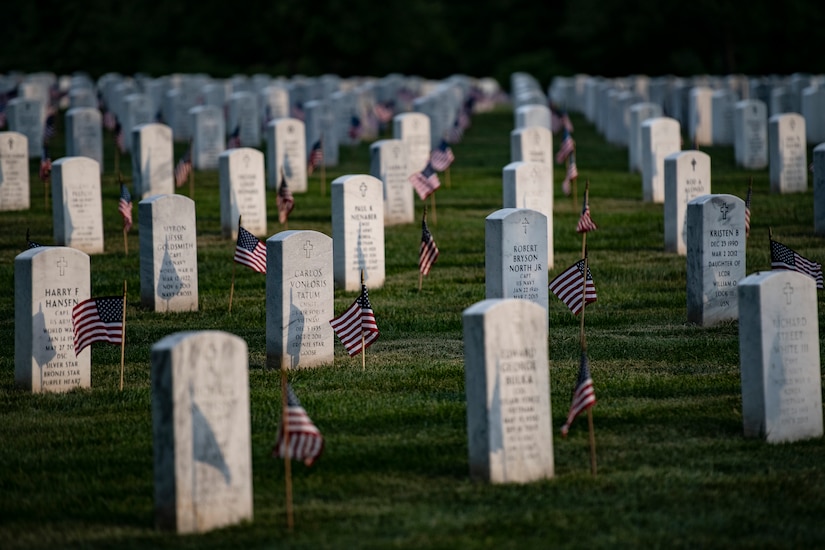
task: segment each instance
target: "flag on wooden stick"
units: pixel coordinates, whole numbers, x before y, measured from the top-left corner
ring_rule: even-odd
[[[585,192],[582,212],[579,220],[577,224],[576,231],[579,233],[586,233],[590,231],[598,229],[597,225],[592,220],[590,216],[590,210],[588,196],[588,191],[586,190]]]
[[[77,304],[72,311],[72,320],[74,332],[74,351],[77,356],[83,349],[94,342],[108,342],[114,344],[122,344],[124,296],[113,296],[111,297],[91,298]]]
[[[427,275],[439,256],[439,251],[433,237],[428,228],[425,215],[422,220],[422,234],[419,257],[419,270],[422,275]]]
[[[589,363],[585,352],[582,350],[578,378],[573,393],[571,405],[567,418],[561,429],[562,436],[566,437],[572,423],[580,413],[590,408],[596,403],[596,399],[592,380],[589,369]]]
[[[239,226],[234,257],[235,262],[249,267],[255,271],[261,273],[266,273],[266,245],[244,228]]]
[[[323,437],[306,412],[289,384],[287,384],[287,419],[282,418],[279,427],[276,443],[272,451],[272,458],[286,458],[298,460],[302,460],[306,466],[311,466],[322,453],[324,444]],[[288,435],[288,447],[285,435],[285,430]],[[284,422],[288,423],[284,431]]]
[[[315,169],[320,167],[323,160],[322,138],[319,138],[314,144],[310,151],[308,156],[307,175],[311,175]]]
[[[123,228],[124,232],[128,232],[131,228],[133,224],[132,211],[132,198],[127,186],[121,182],[121,194],[119,200],[118,210],[123,218]]]
[[[175,168],[174,174],[176,187],[181,187],[188,179],[193,168],[191,157],[191,145],[190,147],[179,161]]]
[[[39,175],[41,182],[46,183],[49,179],[51,174],[52,168],[52,163],[49,154],[48,148],[44,146],[40,164]]]
[[[448,142],[444,139],[442,139],[438,147],[431,152],[430,160],[430,164],[437,172],[442,172],[449,168],[455,158],[454,154]]]
[[[344,313],[330,321],[332,328],[351,357],[360,353],[378,339],[379,333],[373,310],[370,303],[366,286],[362,283],[362,290],[360,295]],[[364,336],[362,348],[362,332]]]
[[[410,176],[409,180],[412,185],[421,199],[424,200],[428,197],[440,187],[440,181],[436,172],[432,165],[428,163],[426,167],[421,172],[417,172]]]
[[[816,282],[816,288],[821,289],[825,288],[823,284],[823,274],[821,264],[807,259],[797,253],[788,247],[771,239],[770,241],[772,269],[782,269],[795,271],[812,277]]]
[[[279,216],[279,222],[284,225],[288,220],[289,215],[294,207],[294,197],[287,184],[285,175],[282,170],[282,176],[276,199]]]
[[[751,211],[752,185],[752,181],[750,185],[749,185],[745,203],[745,228],[746,238],[749,237],[751,224]]]
[[[557,276],[549,285],[549,290],[561,300],[562,300],[574,315],[578,315],[583,306],[582,301],[582,281],[584,270],[585,260],[581,259]],[[595,302],[597,298],[596,290],[589,267],[588,266],[585,287],[585,304]]]

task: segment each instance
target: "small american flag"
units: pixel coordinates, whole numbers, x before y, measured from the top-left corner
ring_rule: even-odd
[[[323,157],[322,138],[319,138],[314,144],[311,149],[308,158],[307,174],[310,175],[313,173],[316,168],[320,167],[323,161]]]
[[[83,349],[94,342],[108,342],[114,344],[122,344],[124,296],[114,296],[112,297],[92,298],[79,303],[72,309],[72,318],[74,333],[74,349],[77,356]]]
[[[374,107],[374,112],[377,119],[381,124],[385,124],[392,120],[394,115],[392,102],[377,102]]]
[[[266,273],[266,246],[257,238],[244,228],[239,226],[235,252],[234,257],[234,261],[247,266],[259,273]]]
[[[27,228],[26,239],[27,245],[27,249],[42,247],[43,245],[39,243],[35,242],[30,239],[30,232]]]
[[[123,228],[124,232],[128,232],[131,228],[133,224],[132,211],[132,198],[127,186],[125,184],[121,184],[121,196],[120,194],[118,209],[123,218]]]
[[[241,147],[240,131],[240,127],[238,124],[230,135],[227,144],[227,149],[232,149]]]
[[[422,221],[422,234],[419,257],[419,269],[422,275],[428,275],[429,272],[432,266],[436,261],[439,255],[439,251],[432,235],[429,230],[425,218]]]
[[[56,114],[53,112],[48,115],[46,119],[45,124],[43,135],[43,141],[44,145],[49,142],[52,137],[56,134]]]
[[[561,164],[574,152],[575,148],[575,142],[572,137],[568,132],[565,132],[564,137],[561,143],[558,151],[555,158],[557,164]]]
[[[330,321],[331,326],[350,356],[355,356],[371,345],[379,336],[379,332],[373,311],[370,303],[366,286],[362,284],[361,294],[343,314]],[[364,335],[364,347],[361,346],[362,331]]]
[[[440,181],[437,174],[432,165],[428,163],[424,170],[415,173],[409,177],[409,180],[415,189],[421,200],[425,200],[426,198],[440,187]]]
[[[305,120],[305,113],[301,103],[300,102],[293,104],[290,108],[290,117],[300,120]]]
[[[104,106],[102,109],[103,113],[102,118],[103,125],[106,130],[111,131],[115,129],[116,125],[116,119],[115,114],[108,110]]]
[[[452,163],[455,159],[454,154],[450,146],[446,140],[442,139],[438,147],[431,152],[430,163],[436,171],[442,172],[449,168]]]
[[[176,165],[174,174],[176,187],[180,187],[185,184],[188,179],[193,168],[191,158],[191,147],[190,147]]]
[[[569,155],[569,160],[565,178],[562,183],[562,189],[566,196],[570,195],[572,191],[572,184],[573,180],[577,179],[579,174],[578,173],[577,167],[575,159],[575,151]]]
[[[125,142],[124,140],[123,129],[119,121],[120,120],[115,119],[114,137],[115,143],[118,149],[122,153],[126,152]]]
[[[286,458],[298,460],[302,460],[306,466],[311,466],[323,451],[324,442],[321,433],[311,420],[295,394],[290,384],[287,384],[287,418],[288,448],[284,428],[284,419],[282,418],[279,427],[276,443],[272,451],[272,458]]]
[[[579,414],[595,405],[596,399],[591,376],[589,370],[589,363],[585,352],[582,352],[579,372],[577,381],[573,393],[570,410],[567,418],[561,429],[562,436],[566,437],[572,423]]]
[[[598,229],[597,225],[592,220],[590,216],[590,210],[587,191],[585,193],[582,212],[576,227],[576,231],[579,233],[586,233],[590,231]]]
[[[795,271],[812,277],[816,282],[817,289],[823,289],[823,276],[821,264],[814,262],[803,257],[788,247],[770,239],[772,269],[782,269]]]
[[[48,148],[44,146],[43,151],[41,159],[39,171],[39,175],[41,182],[47,182],[50,177],[52,169],[52,165],[49,154]]]
[[[573,125],[566,111],[560,110],[553,105],[550,106],[551,112],[551,131],[555,134],[563,130],[565,130],[571,134],[573,131]]]
[[[582,282],[585,260],[583,259],[577,262],[558,275],[549,285],[549,290],[561,300],[562,300],[574,315],[578,315],[582,308]],[[592,274],[588,266],[587,272],[585,290],[585,304],[595,302],[597,298],[595,286],[592,278]]]
[[[463,137],[464,129],[461,124],[459,117],[456,117],[454,123],[448,131],[446,138],[448,142],[452,143],[456,143],[460,142]]]
[[[360,137],[361,133],[361,122],[359,117],[353,114],[351,117],[349,130],[348,131],[349,138],[353,141],[358,141]]]
[[[752,188],[750,185],[746,196],[745,207],[745,228],[746,238],[749,237],[751,225],[751,212],[750,208],[752,195]]]
[[[282,224],[286,223],[290,214],[294,207],[294,198],[292,193],[287,184],[285,175],[283,173],[277,195],[277,207],[279,215],[279,222]]]

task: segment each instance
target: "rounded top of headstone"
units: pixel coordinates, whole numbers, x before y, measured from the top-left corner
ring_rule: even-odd
[[[493,299],[485,299],[470,306],[462,312],[462,317],[477,316],[483,316],[489,313],[500,310],[502,313],[510,315],[522,312],[531,312],[542,316],[546,316],[547,310],[534,302],[527,300],[511,298],[495,298]]]
[[[30,261],[35,257],[41,255],[47,256],[58,255],[62,257],[69,256],[75,256],[78,258],[85,258],[87,262],[90,261],[88,254],[78,249],[72,247],[58,246],[39,246],[37,247],[28,249],[22,252],[15,257],[15,262],[19,261],[23,262]]]
[[[266,241],[279,242],[285,241],[295,237],[302,238],[323,238],[330,239],[332,238],[320,232],[312,230],[285,230],[269,237]]]
[[[724,200],[725,202],[729,202],[738,201],[744,203],[743,199],[740,198],[734,195],[726,194],[707,194],[696,197],[688,202],[688,205],[702,205],[709,202],[714,201]]]
[[[784,269],[774,269],[776,270],[763,271],[754,273],[740,280],[738,284],[739,287],[758,286],[767,283],[773,285],[781,285],[785,282],[790,282],[794,286],[798,285],[802,287],[810,286],[815,292],[816,282],[812,277],[795,271]]]
[[[171,350],[182,343],[191,340],[195,342],[200,340],[216,342],[220,339],[232,342],[237,345],[247,346],[245,340],[238,336],[228,332],[215,330],[203,330],[199,331],[183,331],[171,334],[166,336],[152,345],[151,352]]]

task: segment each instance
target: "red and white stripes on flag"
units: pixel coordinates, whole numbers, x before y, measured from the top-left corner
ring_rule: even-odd
[[[770,239],[772,269],[783,269],[795,271],[812,277],[816,282],[817,289],[821,289],[825,288],[823,284],[823,274],[821,264],[807,259],[797,253],[788,247]]]
[[[93,342],[108,342],[114,344],[122,344],[124,296],[115,296],[113,297],[91,298],[77,304],[72,311],[72,319],[74,334],[74,350],[76,355]]]
[[[294,207],[294,197],[287,184],[285,176],[282,174],[281,180],[276,199],[278,214],[279,212],[279,222],[284,225],[288,220],[289,215]]]
[[[454,154],[446,140],[442,139],[438,147],[431,152],[430,164],[436,171],[441,172],[445,171],[452,163],[455,159]]]
[[[350,356],[355,356],[371,345],[379,336],[379,332],[373,311],[370,303],[366,286],[362,284],[362,293],[343,314],[330,321],[331,326]],[[363,349],[361,343],[363,331],[364,342]]]
[[[288,447],[284,427],[283,417],[279,426],[276,443],[272,451],[273,458],[286,458],[298,460],[302,460],[306,466],[311,466],[323,451],[324,441],[320,432],[301,405],[291,386],[287,384],[287,419]]]
[[[266,273],[266,245],[244,228],[239,226],[234,257],[235,262],[249,267],[255,271],[261,273]]]
[[[571,424],[579,414],[593,406],[596,402],[595,393],[593,387],[593,382],[589,370],[589,363],[585,352],[582,352],[579,372],[577,382],[573,394],[570,411],[566,420],[561,429],[562,436],[566,437]]]
[[[190,147],[175,167],[174,175],[176,187],[181,187],[188,179],[193,168],[191,158],[191,147]]]
[[[432,235],[429,230],[425,218],[422,221],[422,237],[420,246],[419,263],[419,269],[422,275],[428,275],[429,272],[432,266],[436,261],[439,255],[439,251]]]
[[[320,167],[323,160],[323,155],[322,138],[319,138],[319,140],[315,142],[308,156],[307,175],[311,175],[316,168]]]
[[[121,196],[120,194],[118,209],[123,218],[123,229],[126,233],[130,230],[133,224],[132,209],[132,198],[127,186],[121,183]]]
[[[750,208],[752,195],[752,187],[749,186],[746,198],[745,205],[745,228],[746,238],[749,237],[750,232],[751,220],[751,212]]]
[[[412,185],[421,199],[424,200],[428,197],[440,187],[440,181],[436,172],[432,165],[428,163],[424,170],[415,173],[410,176],[409,180]]]
[[[585,261],[583,258],[558,275],[549,285],[549,290],[567,305],[574,315],[578,315],[582,308],[582,286]],[[585,304],[595,302],[597,298],[596,291],[589,266],[587,272],[585,293]]]
[[[586,233],[590,231],[598,229],[597,225],[592,220],[590,216],[590,210],[587,193],[586,191],[585,194],[582,212],[579,220],[577,224],[576,231],[579,233]]]
[[[561,164],[574,152],[575,148],[575,143],[572,137],[569,133],[565,132],[565,135],[561,143],[558,151],[555,158],[557,164]]]

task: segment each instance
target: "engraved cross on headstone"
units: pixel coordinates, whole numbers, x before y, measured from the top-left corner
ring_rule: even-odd
[[[695,172],[695,168],[696,164],[697,163],[695,158],[692,158],[691,163],[693,171]]]
[[[529,222],[525,217],[521,223],[524,229],[524,234],[526,235],[527,233]]]
[[[783,293],[785,294],[786,298],[786,305],[790,305],[791,303],[791,297],[794,291],[792,286],[790,282],[786,282],[785,286],[783,288]]]
[[[58,266],[58,271],[60,276],[64,276],[65,274],[65,269],[68,265],[68,263],[63,256],[56,263],[57,268]]]
[[[361,193],[362,197],[366,197],[365,196],[368,188],[365,182],[362,182],[359,188]]]
[[[306,258],[310,258],[310,254],[313,248],[314,248],[310,240],[307,240],[303,246],[303,250],[305,250],[306,254]]]
[[[720,207],[720,211],[722,214],[722,218],[723,220],[727,219],[726,216],[729,210],[728,204],[723,202],[721,206]]]

